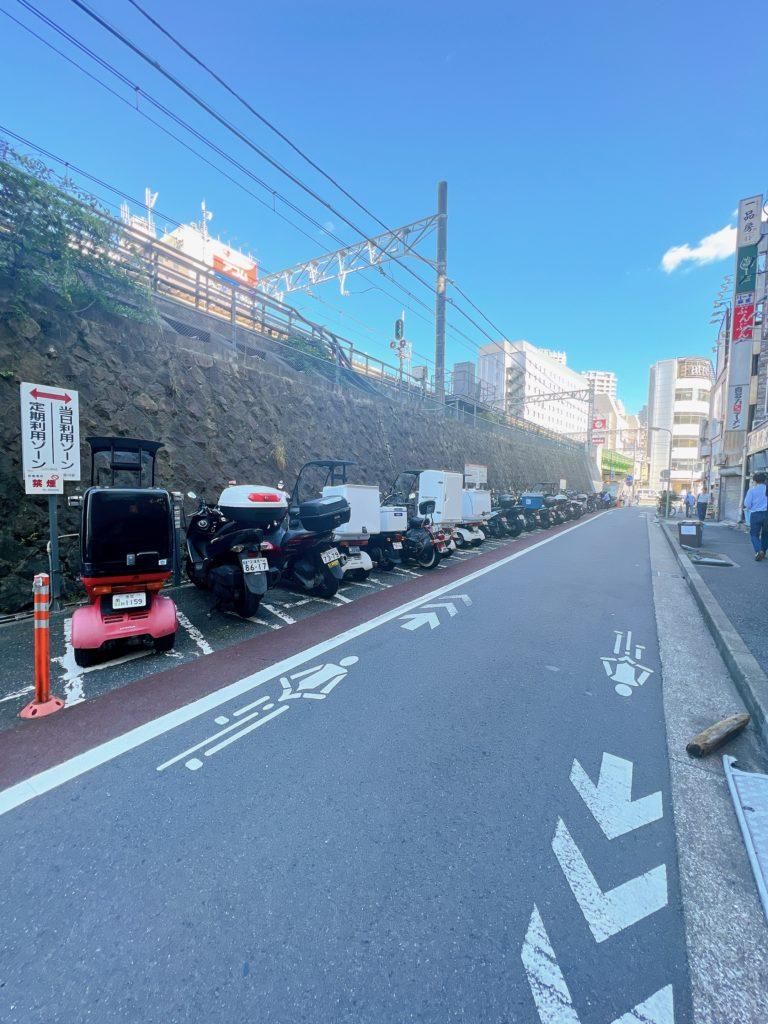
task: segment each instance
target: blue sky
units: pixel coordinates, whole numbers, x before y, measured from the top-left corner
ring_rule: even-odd
[[[662,256],[673,246],[690,245],[728,226],[738,200],[766,187],[766,141],[761,126],[761,22],[765,7],[749,0],[732,9],[718,1],[573,4],[559,0],[547,4],[414,2],[270,5],[234,0],[141,0],[146,7],[391,227],[432,213],[438,179],[449,182],[449,273],[509,336],[567,351],[570,366],[615,370],[621,396],[632,412],[645,403],[650,362],[677,354],[709,354],[715,338],[708,311],[723,275],[731,272],[731,256],[708,263],[687,259],[669,273],[661,267]],[[213,229],[254,252],[267,269],[279,269],[338,244],[306,225],[318,242],[310,241],[1,15],[4,60],[0,64],[0,123],[137,197],[147,184],[159,192],[158,209],[182,221],[197,218],[202,197],[214,213]],[[38,7],[197,127],[347,241],[355,233],[288,183],[66,0],[35,0]],[[378,229],[166,41],[124,0],[91,0],[92,6],[147,49],[368,232]],[[402,300],[383,296],[368,279],[349,279],[350,296],[342,299],[333,283],[319,291],[323,304],[304,297],[296,302],[316,319],[346,333],[371,351],[382,355]],[[407,312],[407,331],[417,353],[433,354],[433,329],[427,312],[425,321]],[[76,52],[14,0],[0,5],[72,55]],[[447,364],[473,357],[473,345],[449,333]],[[431,306],[431,294],[398,269],[395,276]],[[705,246],[702,255],[728,253],[728,233]],[[132,100],[132,93],[80,55],[78,59]],[[486,340],[452,313],[450,320],[482,344]]]

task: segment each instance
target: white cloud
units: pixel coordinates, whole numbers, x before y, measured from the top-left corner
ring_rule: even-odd
[[[665,272],[670,273],[687,263],[700,266],[721,260],[733,255],[736,248],[736,227],[727,225],[718,231],[704,237],[695,245],[685,244],[669,248],[662,257],[661,265]]]

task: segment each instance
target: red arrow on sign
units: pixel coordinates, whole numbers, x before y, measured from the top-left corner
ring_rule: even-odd
[[[32,397],[36,399],[43,398],[62,401],[68,404],[72,400],[70,395],[65,392],[64,395],[55,394],[41,391],[35,387],[30,393]]]

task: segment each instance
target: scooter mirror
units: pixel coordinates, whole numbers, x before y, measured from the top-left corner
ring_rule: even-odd
[[[193,491],[188,491],[187,493],[187,497],[193,500],[197,499],[197,494]]]

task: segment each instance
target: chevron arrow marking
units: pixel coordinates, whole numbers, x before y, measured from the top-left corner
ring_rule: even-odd
[[[552,847],[574,895],[596,941],[602,942],[667,905],[668,900],[666,868],[664,863],[643,874],[604,892],[600,887],[563,821],[559,818]]]
[[[429,625],[431,630],[438,627],[441,623],[436,612],[421,612],[402,616],[401,620],[402,624],[402,628],[412,631],[417,629],[424,625]]]
[[[581,1024],[580,1019],[573,1006],[571,995],[539,913],[538,908],[534,905],[521,952],[521,956],[538,1014],[542,1024]],[[674,1024],[673,986],[667,985],[617,1019],[611,1024]]]
[[[608,753],[603,753],[598,783],[594,784],[578,761],[574,760],[570,775],[571,781],[609,840],[613,839],[659,819],[663,816],[662,793],[659,791],[633,801],[632,794],[633,763]]]
[[[434,603],[421,606],[427,608],[444,608],[448,610],[450,617],[454,617],[457,613],[455,605],[451,602],[446,601],[444,602]]]

